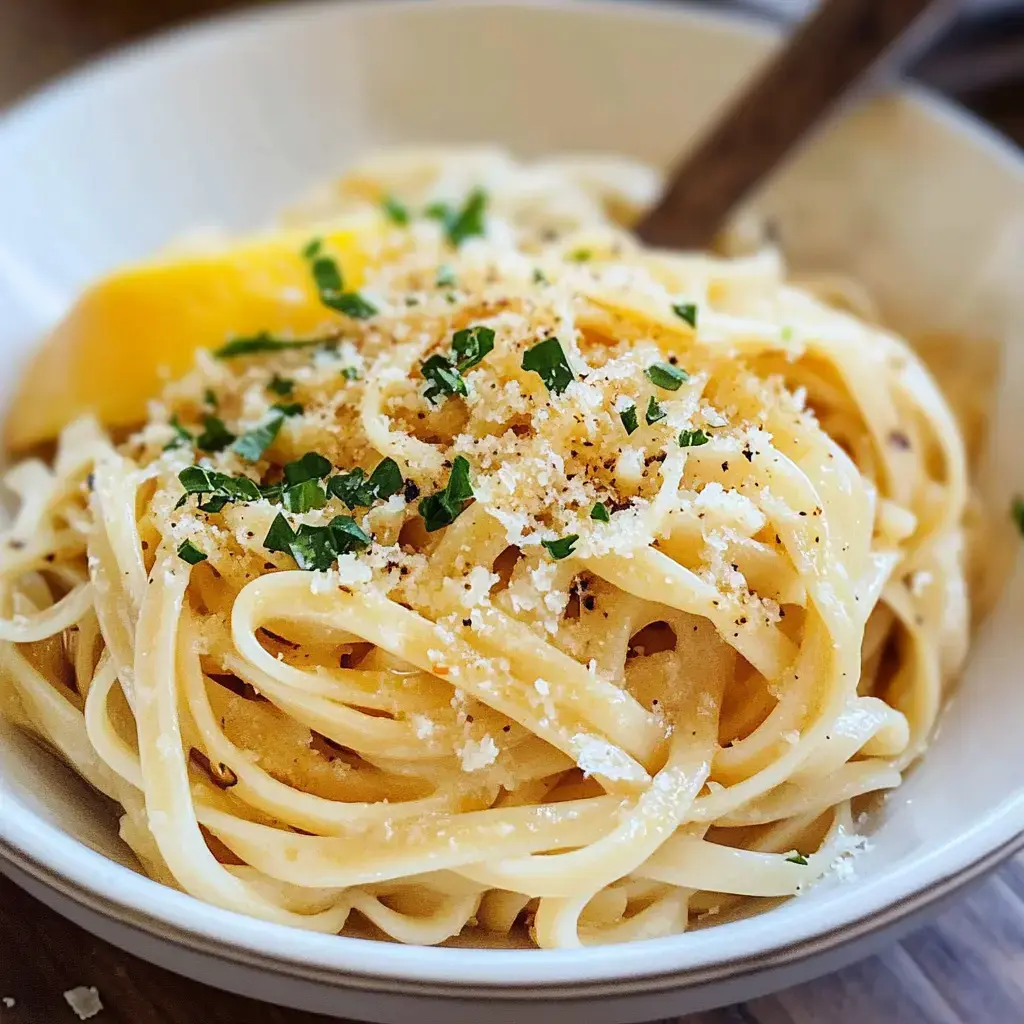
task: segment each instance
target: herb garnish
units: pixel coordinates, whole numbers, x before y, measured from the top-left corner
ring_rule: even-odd
[[[285,419],[285,413],[280,410],[274,410],[264,421],[238,438],[232,446],[232,451],[248,461],[255,462],[262,458],[263,454],[276,438]]]
[[[651,395],[645,415],[647,425],[651,425],[664,419],[667,414],[660,405],[655,397]]]
[[[484,215],[487,202],[487,194],[481,189],[477,188],[470,193],[461,209],[455,210],[449,204],[442,202],[432,203],[425,211],[426,216],[439,221],[443,226],[449,242],[456,248],[469,237],[482,236],[485,232]]]
[[[381,204],[384,211],[391,221],[397,225],[404,226],[408,224],[410,219],[408,207],[394,196],[389,195],[384,197]]]
[[[448,483],[444,490],[423,498],[418,507],[428,532],[433,532],[451,524],[462,512],[467,501],[473,497],[473,492],[470,479],[470,463],[462,456],[457,456],[453,462]]]
[[[684,430],[679,434],[678,442],[681,447],[687,447],[700,446],[710,442],[710,437],[700,428],[693,430]]]
[[[312,451],[305,453],[300,459],[284,464],[283,471],[288,485],[294,485],[310,480],[318,480],[330,474],[332,465],[330,461],[318,453]]]
[[[1021,534],[1024,535],[1024,498],[1015,495],[1011,505],[1011,514]]]
[[[314,238],[302,251],[303,257],[308,261],[319,295],[321,303],[327,307],[355,319],[368,319],[378,312],[377,308],[357,292],[345,291],[343,277],[336,261],[323,252],[321,238]]]
[[[435,354],[421,364],[421,373],[430,383],[424,392],[424,396],[433,404],[437,404],[438,396],[468,395],[466,384],[458,370],[446,357],[440,354]]]
[[[222,359],[240,356],[314,347],[321,347],[335,343],[335,339],[331,337],[308,339],[282,339],[273,337],[269,332],[264,331],[255,335],[233,339],[213,352],[214,357]]]
[[[208,556],[194,545],[190,540],[186,540],[177,548],[177,553],[179,557],[191,565],[195,565],[207,559]]]
[[[589,517],[593,520],[607,523],[610,522],[610,514],[607,506],[603,502],[599,502],[594,505]]]
[[[282,503],[288,511],[299,513],[321,508],[326,504],[327,496],[319,481],[311,478],[284,489],[282,493]]]
[[[452,348],[458,358],[457,367],[459,374],[464,373],[469,369],[481,362],[484,357],[493,350],[495,334],[493,329],[483,326],[476,326],[456,331],[453,336]]]
[[[271,407],[271,411],[281,413],[285,418],[300,415],[304,412],[304,408],[302,404],[297,402],[287,403],[280,403],[274,403]]]
[[[628,435],[631,435],[634,431],[638,429],[638,418],[635,404],[630,404],[627,408],[620,411],[620,419]]]
[[[698,306],[693,303],[677,303],[672,306],[673,312],[692,327],[696,329],[697,323]]]
[[[341,515],[334,517],[327,526],[300,525],[297,531],[293,530],[283,513],[278,513],[264,541],[264,547],[271,551],[290,554],[301,569],[325,571],[331,567],[340,555],[365,548],[371,543],[371,539],[351,517]]]
[[[522,358],[521,369],[538,373],[549,391],[556,394],[562,394],[575,379],[573,372],[558,339],[553,336],[542,341],[525,351]]]
[[[219,452],[234,442],[236,436],[231,432],[220,418],[207,414],[204,418],[204,430],[196,439],[196,444],[201,450],[211,452]]]
[[[689,376],[686,371],[671,364],[658,362],[649,366],[645,372],[648,378],[658,387],[666,390],[675,391],[679,389],[683,383],[689,380]]]
[[[219,401],[217,396],[211,388],[206,388],[204,392],[204,403],[214,409],[219,408]]]
[[[593,259],[593,253],[590,249],[580,248],[569,254],[569,260],[579,263],[588,262]]]
[[[214,512],[219,511],[228,501],[258,501],[263,495],[257,484],[244,476],[234,477],[198,466],[190,466],[179,472],[179,480],[187,492],[177,505],[183,505],[190,494],[211,495],[210,501],[200,507],[203,511]]]
[[[353,381],[357,381],[361,379],[360,371],[354,367],[346,367],[341,370],[341,374],[346,380]]]
[[[175,437],[170,442],[164,446],[163,450],[168,451],[186,445],[192,446],[194,439],[193,434],[182,426],[179,421],[178,417],[175,413],[171,418],[168,424],[175,433]]]
[[[327,486],[327,494],[340,500],[351,509],[371,506],[376,499],[386,500],[401,490],[404,484],[398,464],[392,458],[385,458],[378,465],[367,480],[363,469],[358,467],[349,472],[331,478]]]
[[[447,264],[443,264],[438,268],[435,280],[436,287],[441,288],[448,288],[455,287],[457,282],[454,271],[451,266]]]
[[[809,862],[807,858],[798,853],[795,853],[785,858],[787,862],[802,866],[807,866]]]
[[[553,541],[542,540],[541,543],[548,551],[552,558],[556,560],[560,560],[570,555],[576,543],[579,539],[579,535],[571,534]]]
[[[290,379],[280,377],[276,372],[267,386],[268,390],[281,397],[288,397],[293,393],[294,387],[294,381]]]

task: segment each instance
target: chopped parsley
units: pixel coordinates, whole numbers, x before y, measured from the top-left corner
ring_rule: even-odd
[[[664,419],[667,414],[660,405],[655,397],[651,395],[645,415],[647,425],[651,425]]]
[[[672,306],[673,312],[681,319],[688,323],[691,327],[696,328],[697,324],[698,306],[693,303],[677,303]]]
[[[421,372],[423,377],[430,382],[423,395],[433,404],[437,404],[438,396],[468,396],[466,384],[457,368],[444,356],[436,353],[421,364]]]
[[[186,445],[191,446],[194,441],[194,437],[192,433],[183,427],[180,423],[176,414],[170,418],[169,425],[176,435],[168,444],[164,446],[164,451],[174,449]]]
[[[476,326],[455,332],[453,336],[452,347],[455,354],[458,358],[457,369],[460,374],[465,372],[482,361],[485,356],[493,350],[495,333],[492,329],[484,326]]]
[[[525,351],[522,358],[521,369],[538,373],[549,392],[562,394],[575,379],[574,375],[558,339],[554,337],[550,337]]]
[[[441,288],[451,288],[456,286],[456,279],[454,271],[451,266],[447,264],[443,264],[438,268],[435,280],[436,287]]]
[[[301,569],[324,571],[330,569],[340,555],[365,548],[371,543],[371,538],[348,516],[335,516],[327,526],[300,525],[297,531],[293,530],[283,513],[278,513],[264,541],[264,547],[269,551],[290,554]]]
[[[638,429],[638,419],[636,406],[633,404],[620,412],[620,419],[628,435],[631,435],[634,431]]]
[[[321,238],[314,238],[302,251],[303,257],[309,262],[312,275],[318,291],[321,303],[327,307],[355,319],[367,319],[377,314],[377,308],[357,292],[345,291],[343,277],[336,261],[323,252]]]
[[[484,216],[487,203],[487,194],[481,189],[477,188],[472,191],[461,208],[457,210],[443,202],[432,203],[425,211],[426,216],[439,221],[443,226],[449,242],[456,248],[468,238],[485,234]]]
[[[367,480],[363,469],[358,467],[351,471],[331,478],[327,486],[329,496],[337,498],[351,509],[371,506],[376,499],[386,500],[401,490],[405,484],[397,463],[392,458],[385,458],[378,465]]]
[[[532,279],[535,284],[547,284],[549,283],[543,272],[539,267],[534,267],[532,275]]]
[[[570,555],[575,545],[579,539],[579,535],[571,534],[553,541],[542,540],[541,542],[554,560],[560,560]]]
[[[1024,534],[1024,498],[1015,495],[1011,505],[1011,515],[1015,522],[1018,529],[1023,536]]]
[[[297,402],[283,403],[274,403],[271,407],[272,411],[281,413],[285,418],[300,415],[304,412],[304,408],[302,404]]]
[[[282,503],[288,511],[299,513],[321,508],[326,504],[327,495],[317,479],[306,479],[294,485],[285,488],[282,493]]]
[[[233,339],[213,352],[216,358],[224,359],[241,356],[315,347],[321,347],[333,344],[335,339],[330,337],[309,339],[283,339],[272,336],[269,332],[264,331],[255,335]]]
[[[404,226],[408,224],[410,217],[408,207],[394,196],[388,195],[383,198],[381,205],[383,210],[390,220],[397,225]]]
[[[607,523],[610,522],[610,514],[607,506],[603,502],[599,502],[594,505],[589,517],[593,520]]]
[[[646,369],[646,375],[656,386],[665,390],[676,391],[689,379],[689,375],[683,370],[668,363],[653,363]]]
[[[214,391],[210,388],[206,388],[204,392],[204,403],[214,409],[219,408],[219,401]]]
[[[361,379],[360,371],[354,367],[346,367],[341,370],[341,374],[346,380],[353,381],[357,381]]]
[[[285,419],[285,413],[279,410],[275,410],[261,423],[238,438],[232,446],[232,451],[248,461],[255,462],[262,458],[263,454],[276,438]]]
[[[580,248],[570,253],[568,258],[573,262],[581,263],[588,262],[593,259],[593,253],[591,250],[584,248]]]
[[[693,430],[684,430],[679,434],[678,442],[681,447],[687,447],[700,446],[710,442],[710,437],[700,428]]]
[[[179,557],[191,565],[195,565],[207,559],[208,556],[194,545],[190,540],[186,540],[178,547],[177,552]]]
[[[428,496],[421,500],[418,507],[428,532],[433,532],[450,524],[464,511],[465,503],[473,497],[473,492],[470,479],[470,463],[462,456],[457,456],[453,462],[448,483],[444,490]]]
[[[785,858],[787,862],[802,866],[807,866],[809,862],[807,858],[798,853],[795,853]]]
[[[283,470],[288,486],[299,484],[309,480],[318,480],[329,475],[333,467],[328,459],[316,452],[307,452],[299,459],[285,464]]]
[[[294,387],[294,381],[290,379],[280,377],[276,372],[267,386],[269,390],[280,397],[289,397],[293,393]]]
[[[244,476],[233,477],[199,466],[190,466],[179,472],[179,479],[187,494],[209,494],[232,501],[258,501],[262,496],[260,489],[256,483]]]
[[[226,426],[220,418],[208,414],[204,419],[204,430],[196,439],[196,444],[201,450],[209,452],[219,452],[226,448],[234,442],[237,437]]]

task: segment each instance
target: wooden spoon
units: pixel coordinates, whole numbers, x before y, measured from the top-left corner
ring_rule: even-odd
[[[646,243],[663,247],[708,249],[730,212],[783,160],[811,127],[823,117],[882,56],[895,56],[894,49],[923,44],[944,26],[957,5],[953,0],[824,0],[818,10],[795,33],[764,71],[756,75],[735,103],[673,172],[662,198],[635,230]]]

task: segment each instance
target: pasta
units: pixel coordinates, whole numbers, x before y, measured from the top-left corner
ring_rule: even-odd
[[[857,818],[865,796],[893,788],[924,749],[967,646],[968,602],[963,570],[966,463],[958,426],[931,376],[905,341],[787,281],[779,255],[768,248],[732,258],[645,250],[624,229],[657,184],[646,169],[607,160],[519,165],[498,153],[385,153],[287,213],[286,224],[309,235],[302,257],[323,301],[323,330],[302,339],[255,334],[197,354],[195,368],[152,401],[147,423],[116,437],[87,417],[65,427],[51,462],[24,460],[5,477],[21,504],[0,545],[0,710],[46,743],[120,809],[122,836],[151,877],[229,910],[306,929],[376,935],[407,943],[534,943],[542,949],[639,940],[737,916],[808,889],[858,847]],[[348,289],[324,234],[341,223],[367,224],[365,281]]]

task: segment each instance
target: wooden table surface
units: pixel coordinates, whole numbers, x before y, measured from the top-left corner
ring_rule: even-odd
[[[973,889],[929,925],[873,957],[839,973],[753,1002],[689,1018],[687,1024],[958,1024],[1022,1024],[1024,1020],[1024,854]],[[177,977],[119,951],[63,920],[0,876],[0,1023],[5,1024],[74,1024],[77,1019],[62,994],[78,986],[96,986],[103,1005],[96,1024],[314,1024],[327,1018],[274,1008],[220,992]],[[0,107],[46,79],[103,50],[168,23],[182,21],[206,11],[236,6],[239,0],[0,0]],[[1024,142],[1024,68],[1020,81],[969,99],[972,107]]]

